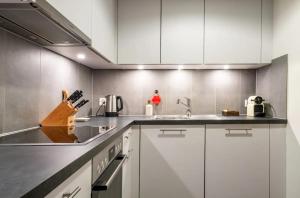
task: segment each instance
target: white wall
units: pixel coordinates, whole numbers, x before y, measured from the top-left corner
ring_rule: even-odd
[[[300,198],[300,144],[299,146],[300,138],[300,67],[300,0],[274,0],[274,36],[273,57],[275,58],[285,54],[289,54],[288,90],[288,116],[289,124],[287,128],[287,190],[287,198]]]

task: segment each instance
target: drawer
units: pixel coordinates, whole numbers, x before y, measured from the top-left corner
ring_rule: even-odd
[[[46,198],[90,198],[91,194],[91,174],[92,172],[91,161],[87,163],[61,184],[46,196]]]

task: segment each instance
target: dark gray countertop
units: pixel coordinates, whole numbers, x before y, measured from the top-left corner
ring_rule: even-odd
[[[141,116],[125,116],[117,118],[93,118],[88,122],[77,124],[80,126],[90,125],[95,126],[107,124],[116,125],[115,129],[86,145],[78,146],[0,146],[0,197],[10,198],[21,197],[43,197],[66,179],[99,152],[107,145],[120,135],[133,124],[145,124],[149,125],[158,124],[178,124],[182,125],[187,124],[251,124],[287,124],[287,119],[267,118],[251,118],[243,116],[237,117],[207,116],[198,116],[197,119],[183,120],[155,120]]]

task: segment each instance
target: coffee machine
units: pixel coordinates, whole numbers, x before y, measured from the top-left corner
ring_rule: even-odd
[[[120,111],[123,110],[123,100],[121,96],[112,95],[108,95],[105,97],[106,99],[105,116],[108,117],[116,117],[118,116]]]
[[[265,112],[265,106],[264,102],[265,100],[260,96],[251,96],[248,98],[247,105],[247,116],[256,117],[265,117],[266,113]]]

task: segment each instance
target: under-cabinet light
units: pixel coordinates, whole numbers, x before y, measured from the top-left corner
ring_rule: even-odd
[[[86,58],[85,54],[79,53],[81,54],[77,54],[77,58],[82,60]]]

